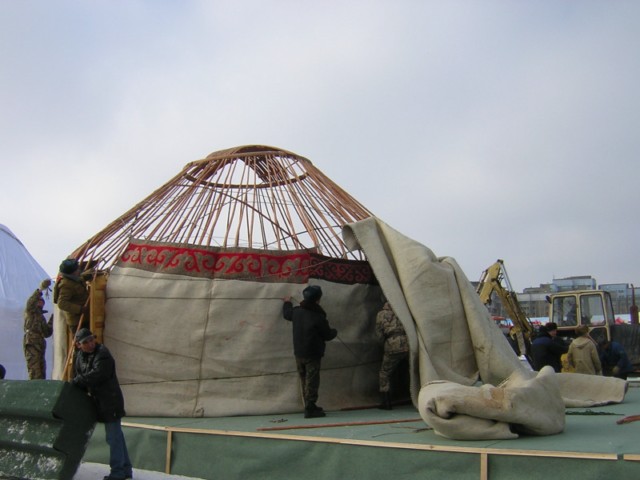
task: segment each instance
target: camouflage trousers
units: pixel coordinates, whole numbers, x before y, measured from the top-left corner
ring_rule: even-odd
[[[45,379],[46,375],[46,370],[45,353],[43,349],[36,345],[30,344],[25,344],[23,348],[28,372],[28,376],[30,380],[37,379]]]
[[[300,378],[300,382],[305,406],[316,403],[318,398],[318,393],[320,381],[320,377],[321,359],[313,359],[296,357],[297,370]]]
[[[379,373],[379,391],[384,393],[390,391],[391,378],[398,365],[405,359],[408,358],[408,352],[392,353],[392,354],[385,352],[383,358]]]

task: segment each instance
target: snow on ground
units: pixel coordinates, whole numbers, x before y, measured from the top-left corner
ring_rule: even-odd
[[[110,470],[108,465],[92,463],[82,463],[72,480],[99,480],[108,475]],[[187,477],[183,476],[166,474],[152,471],[138,469],[134,468],[133,474],[134,480],[167,480],[172,479],[195,480],[202,480],[200,479],[194,479],[194,477]]]

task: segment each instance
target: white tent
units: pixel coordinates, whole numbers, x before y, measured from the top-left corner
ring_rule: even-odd
[[[47,274],[12,231],[0,223],[0,327],[2,331],[0,338],[0,362],[7,370],[6,379],[27,379],[26,365],[22,349],[23,333],[23,313],[27,299],[39,286],[42,280],[48,278]],[[53,348],[48,346],[47,351],[47,377],[50,378]],[[54,311],[51,299],[45,297],[45,310]]]

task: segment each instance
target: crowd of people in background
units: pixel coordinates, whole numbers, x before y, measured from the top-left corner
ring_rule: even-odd
[[[565,339],[558,337],[558,327],[556,323],[550,322],[542,326],[531,343],[531,357],[533,370],[539,371],[545,366],[550,366],[557,372],[563,372],[562,356],[566,354],[566,358],[569,371],[585,374],[611,376],[626,380],[629,374],[635,370],[625,350],[619,343],[605,338],[598,343],[589,335],[589,327],[585,325],[578,326],[575,330],[576,337],[568,344]]]

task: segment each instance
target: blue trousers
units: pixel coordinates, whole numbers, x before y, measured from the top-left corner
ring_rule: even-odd
[[[124,436],[121,425],[121,419],[115,421],[104,423],[105,428],[106,440],[110,448],[110,476],[119,479],[132,478],[132,465],[129,456]]]

